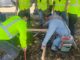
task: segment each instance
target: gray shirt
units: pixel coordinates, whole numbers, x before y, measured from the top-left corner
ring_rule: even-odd
[[[14,6],[14,3],[16,3],[16,0],[0,0],[0,7],[3,7]]]

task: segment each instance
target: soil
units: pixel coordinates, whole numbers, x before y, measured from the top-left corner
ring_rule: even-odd
[[[46,54],[45,60],[80,60],[80,21],[77,21],[76,25],[75,23],[76,28],[75,32],[74,39],[76,43],[78,48],[76,49],[72,48],[70,52],[66,53],[59,52],[55,52],[51,51],[50,47],[47,47],[46,51],[47,49]],[[41,60],[41,53],[42,55],[41,44],[43,39],[42,38],[44,37],[44,33],[43,35],[39,34],[40,35],[36,37],[32,40],[34,41],[32,45],[33,46],[29,46],[27,52],[27,60]],[[19,60],[20,60],[20,59],[19,58]],[[22,60],[23,60],[23,59],[22,58]]]
[[[78,46],[78,49],[76,49],[72,48],[70,52],[66,53],[59,52],[55,52],[51,51],[50,47],[47,47],[46,51],[47,49],[46,54],[45,60],[80,60],[80,42],[78,41],[76,41]],[[27,55],[27,60],[41,60],[41,58],[42,50],[40,49],[41,47],[42,40],[40,35],[39,37],[35,37],[33,45],[28,48]],[[80,38],[75,38],[78,39]]]

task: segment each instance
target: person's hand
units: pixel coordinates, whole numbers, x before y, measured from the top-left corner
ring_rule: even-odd
[[[45,48],[47,47],[42,45],[41,48],[42,50],[47,49]]]
[[[24,60],[26,60],[26,50],[28,49],[25,48],[23,49],[24,53]]]
[[[23,51],[26,51],[28,49],[24,48]]]

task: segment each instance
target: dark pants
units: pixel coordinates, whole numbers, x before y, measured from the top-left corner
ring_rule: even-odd
[[[4,22],[6,19],[6,15],[5,14],[0,12],[0,22]]]
[[[69,14],[69,27],[71,31],[71,34],[74,35],[75,33],[75,25],[78,19],[77,15],[75,14]]]
[[[79,22],[80,21],[80,17],[78,17]]]
[[[7,41],[0,41],[0,53],[4,54],[3,55],[0,59],[1,60],[13,60],[17,57],[19,52],[18,48],[17,48],[13,45],[11,44]]]

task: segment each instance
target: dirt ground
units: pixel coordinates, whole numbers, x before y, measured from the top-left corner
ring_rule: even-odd
[[[78,47],[77,49],[72,48],[70,52],[69,53],[65,53],[57,52],[58,53],[51,51],[50,47],[47,47],[46,51],[47,49],[46,54],[45,60],[80,60],[80,21],[77,21],[76,26],[75,24],[76,28],[74,37],[74,41],[75,40]],[[32,45],[33,46],[29,46],[27,52],[27,60],[41,60],[41,53],[42,55],[41,44],[43,39],[42,39],[44,36],[40,34],[40,35],[34,38],[33,41],[34,41]],[[21,58],[22,58],[22,57],[21,56]],[[20,59],[19,58],[19,60],[20,60]]]
[[[80,49],[78,50],[73,49],[68,53],[59,53],[58,51],[58,53],[51,51],[51,50],[48,46],[46,53],[46,55],[45,60],[80,60]],[[41,41],[39,40],[37,40],[36,43],[33,44],[33,46],[29,47],[27,53],[27,60],[41,60],[41,54],[42,52],[40,48],[41,48],[40,45],[41,45]]]
[[[50,47],[47,47],[47,49],[46,49],[47,51],[46,51],[46,57],[45,57],[45,60],[80,60],[80,37],[79,37],[80,33],[79,33],[80,31],[79,28],[80,28],[78,24],[80,24],[79,23],[76,25],[77,27],[76,28],[77,29],[75,33],[75,35],[74,35],[75,41],[76,41],[78,48],[78,49],[75,49],[73,47],[69,53],[61,53],[61,52],[57,52],[58,53],[51,51]],[[44,40],[42,39],[45,36],[41,33],[41,34],[39,34],[40,35],[34,38],[33,38],[33,44],[32,44],[33,45],[28,47],[28,50],[27,50],[27,60],[41,60],[41,54],[42,54],[42,50],[41,50],[41,43],[42,43],[42,40]],[[22,58],[21,56],[20,58]],[[21,59],[18,59],[21,60]],[[78,26],[77,25],[78,25]]]

